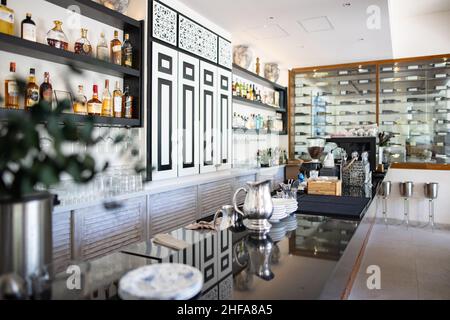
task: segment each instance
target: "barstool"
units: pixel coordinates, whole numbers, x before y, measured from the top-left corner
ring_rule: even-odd
[[[410,217],[409,214],[410,210],[410,206],[409,199],[413,196],[414,190],[414,183],[410,181],[406,181],[408,182],[404,182],[400,183],[400,193],[401,195],[404,199],[404,219],[402,223],[406,223],[407,227],[409,227],[410,221],[409,222]]]
[[[439,184],[437,183],[427,183],[425,184],[424,185],[424,193],[425,197],[429,200],[429,218],[428,223],[423,227],[425,227],[431,224],[432,229],[434,230],[435,226],[434,218],[435,216],[435,201],[433,200],[436,200],[438,196]]]
[[[381,191],[383,212],[382,214],[386,225],[388,224],[388,220],[387,211],[388,211],[387,204],[387,198],[390,196],[392,188],[392,184],[391,181],[384,181],[382,184]]]

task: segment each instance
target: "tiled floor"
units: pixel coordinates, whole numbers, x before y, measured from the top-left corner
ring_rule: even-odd
[[[362,260],[361,265],[348,299],[450,299],[450,229],[442,227],[433,231],[429,228],[410,227],[394,225],[386,226],[381,220],[374,225]],[[367,279],[371,274],[366,273],[368,267],[373,265],[379,266],[381,270],[381,289],[368,290]]]

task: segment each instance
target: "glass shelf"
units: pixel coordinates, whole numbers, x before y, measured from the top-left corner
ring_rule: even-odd
[[[449,62],[441,60],[416,61],[393,64],[380,65],[380,129],[397,133],[391,142],[405,148],[406,159],[418,159],[427,151],[431,151],[433,160],[437,154],[450,156],[450,133],[447,133],[448,121],[450,114],[450,66]],[[421,123],[408,123],[410,120],[420,119]],[[411,112],[411,107],[422,112]],[[417,97],[419,101],[411,101],[412,97]],[[385,113],[386,108],[395,112]],[[386,68],[391,68],[393,71],[382,71]],[[384,122],[395,120],[393,124]],[[387,89],[394,92],[382,92]],[[382,79],[391,79],[394,81],[387,81]],[[386,100],[394,100],[388,104]],[[433,67],[434,63],[439,67]],[[439,130],[444,132],[438,134]]]
[[[314,72],[314,70],[296,74],[295,79],[295,108],[293,118],[295,135],[294,142],[294,152],[298,155],[307,152],[307,138],[314,136],[328,137],[335,133],[346,131],[358,127],[376,124],[376,92],[377,86],[376,65],[364,65],[360,68],[369,71],[360,74],[358,66],[344,69],[329,69],[325,71]],[[348,114],[340,113],[348,110]]]

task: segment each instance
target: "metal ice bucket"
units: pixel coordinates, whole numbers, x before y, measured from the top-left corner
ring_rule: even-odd
[[[404,182],[400,183],[399,187],[400,189],[400,193],[403,198],[409,198],[413,196],[414,190],[414,183],[410,181],[406,181],[408,182]]]
[[[427,183],[425,184],[424,185],[424,193],[426,198],[429,199],[433,199],[433,200],[438,198],[439,183]]]
[[[380,191],[382,197],[386,198],[390,196],[392,189],[392,182],[390,181],[384,181],[382,184],[381,191],[381,193]]]

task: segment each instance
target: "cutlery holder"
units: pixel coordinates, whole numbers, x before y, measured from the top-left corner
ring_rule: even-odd
[[[362,161],[353,161],[348,165],[343,168],[342,174],[342,178],[344,186],[362,186],[366,184],[371,184],[371,178],[370,163]]]

